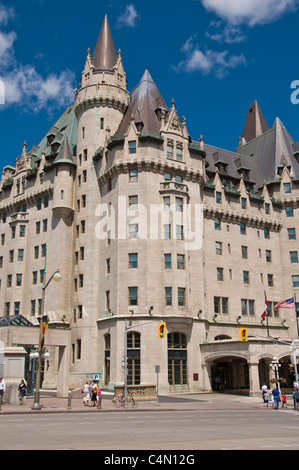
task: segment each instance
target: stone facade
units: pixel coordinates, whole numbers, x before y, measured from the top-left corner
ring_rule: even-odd
[[[67,109],[38,146],[27,152],[26,142],[15,167],[7,166],[3,169],[1,182],[0,223],[0,303],[2,316],[23,315],[36,325],[41,305],[41,288],[46,279],[44,271],[50,275],[59,267],[63,278],[60,284],[50,283],[47,289],[45,308],[51,327],[67,328],[71,338],[69,375],[66,379],[72,389],[81,385],[96,372],[102,374],[102,384],[110,388],[124,382],[125,319],[127,323],[128,385],[156,384],[159,364],[159,393],[175,390],[203,391],[214,389],[216,376],[220,376],[222,388],[250,388],[252,393],[259,391],[262,381],[269,382],[271,360],[277,356],[283,363],[284,376],[288,370],[292,347],[284,344],[299,336],[296,309],[273,309],[278,301],[292,297],[299,289],[298,246],[296,236],[299,232],[297,206],[299,191],[298,147],[279,120],[269,129],[256,102],[251,104],[237,151],[231,152],[192,140],[188,133],[186,119],[178,117],[174,100],[168,109],[148,70],[133,91],[129,93],[120,51],[116,54],[107,18],[106,17],[93,55],[88,51],[80,88],[76,93],[74,104]],[[51,367],[45,373],[44,384],[56,388],[55,376],[59,359],[58,348],[52,347]],[[157,333],[157,323],[166,322],[166,338],[160,339]],[[265,309],[265,292],[268,300],[268,329],[260,317]],[[240,327],[248,328],[248,343],[240,342]]]

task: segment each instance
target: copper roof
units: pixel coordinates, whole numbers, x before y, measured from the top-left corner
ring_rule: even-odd
[[[108,22],[107,15],[105,16],[97,43],[95,49],[92,59],[93,64],[96,70],[112,70],[116,62],[117,57],[115,48],[109,24]]]
[[[125,134],[128,130],[131,119],[133,118],[135,124],[140,126],[139,128],[142,132],[159,133],[161,126],[158,110],[162,108],[168,110],[167,106],[158,89],[148,70],[147,69],[144,73],[142,78],[137,86],[133,90],[131,93],[131,98],[130,103],[118,130],[118,134]]]
[[[248,142],[257,137],[265,132],[269,129],[268,125],[258,104],[256,100],[250,104],[247,115],[243,131],[241,136]]]

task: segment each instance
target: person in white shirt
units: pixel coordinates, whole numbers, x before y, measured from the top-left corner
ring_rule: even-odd
[[[5,391],[5,383],[1,377],[0,378],[0,405],[2,402],[2,398]]]

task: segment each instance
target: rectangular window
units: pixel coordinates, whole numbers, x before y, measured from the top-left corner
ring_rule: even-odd
[[[167,196],[163,198],[164,208],[165,211],[169,211],[170,209],[170,198],[171,197]]]
[[[109,258],[107,259],[106,260],[106,274],[110,274],[111,270],[111,265],[110,258]]]
[[[132,184],[132,182],[137,182],[138,180],[138,170],[136,169],[131,169],[129,172],[129,180]]]
[[[249,284],[249,272],[247,271],[243,271],[243,283],[247,285]]]
[[[296,288],[298,288],[299,286],[299,275],[293,275],[292,278],[293,287]]]
[[[266,262],[271,262],[272,260],[272,254],[271,250],[266,250]]]
[[[5,305],[5,316],[9,316],[10,310],[10,302],[6,302]]]
[[[138,267],[138,253],[130,253],[129,256],[129,268],[132,269],[137,269]]]
[[[287,206],[285,207],[286,217],[293,217],[294,215],[293,211],[293,207],[291,206]]]
[[[215,241],[217,242],[215,242],[216,246],[216,255],[222,255],[222,242]]]
[[[19,315],[20,313],[20,302],[14,302],[14,315]]]
[[[224,278],[223,275],[223,268],[221,267],[217,267],[217,281],[221,281],[222,282]]]
[[[249,312],[249,316],[254,316],[255,314],[255,301],[253,300],[249,300],[248,302]]]
[[[134,306],[138,305],[138,287],[129,287],[129,304],[130,306]]]
[[[270,232],[268,227],[265,227],[264,230],[264,237],[265,239],[269,239],[270,237]]]
[[[265,214],[268,215],[270,214],[270,204],[269,203],[265,203]]]
[[[164,227],[164,238],[167,239],[171,239],[171,224],[165,224]]]
[[[37,271],[35,271],[32,273],[33,277],[32,280],[32,284],[37,284]]]
[[[284,193],[286,194],[290,194],[291,192],[291,184],[289,183],[284,183],[283,185],[284,189]]]
[[[298,252],[296,251],[291,251],[290,254],[290,259],[291,263],[298,263]]]
[[[273,274],[269,274],[267,275],[268,279],[268,285],[269,287],[273,287],[274,285],[274,281],[273,277],[274,278]]]
[[[176,211],[181,212],[183,212],[183,199],[179,197],[176,197]]]
[[[167,158],[168,158],[172,159],[173,157],[173,146],[169,145],[167,145]]]
[[[138,237],[138,224],[129,224],[129,238],[132,239],[137,239]]]
[[[16,275],[16,287],[21,287],[22,283],[22,274],[18,273]]]
[[[34,259],[37,259],[39,256],[39,246],[35,246],[34,249]]]
[[[184,240],[184,227],[181,225],[176,225],[176,239],[179,240]]]
[[[11,238],[14,239],[16,234],[16,226],[12,226],[11,229]]]
[[[40,234],[40,222],[36,222],[36,234]]]
[[[166,306],[171,306],[172,304],[172,287],[166,287],[165,290],[165,300]]]
[[[83,288],[84,284],[84,276],[83,274],[79,274],[79,287],[82,288]]]
[[[136,195],[132,196],[129,196],[129,210],[137,210],[138,208],[138,196]]]
[[[214,313],[219,314],[220,314],[220,310],[221,298],[219,297],[214,297]]]
[[[20,228],[20,237],[23,238],[25,237],[26,226],[25,225],[21,225]]]
[[[241,299],[241,308],[242,316],[246,316],[247,314],[247,300],[245,299]]]
[[[220,218],[216,217],[214,219],[214,226],[215,230],[221,230],[221,223]]]
[[[242,222],[240,224],[240,233],[242,234],[246,234],[246,224]]]
[[[228,314],[228,298],[223,297],[222,300],[222,314]]]
[[[185,306],[185,288],[178,288],[178,306]]]
[[[47,219],[44,219],[43,222],[43,232],[47,232],[47,221],[48,223]]]
[[[81,348],[82,346],[81,339],[77,339],[77,360],[80,360],[81,358]]]
[[[164,261],[165,269],[171,269],[172,265],[171,258],[171,254],[164,254]]]
[[[180,148],[176,148],[176,157],[177,161],[182,161],[182,149]]]
[[[136,141],[129,141],[129,154],[136,154]]]
[[[288,230],[288,236],[289,240],[295,240],[296,238],[296,229],[294,228],[290,228],[286,229]]]
[[[216,202],[217,204],[221,204],[222,200],[222,193],[220,192],[216,192]]]
[[[177,269],[184,270],[185,268],[185,255],[179,254],[177,254]]]
[[[242,209],[246,209],[247,205],[247,199],[243,197],[241,199],[241,205]]]
[[[12,263],[14,259],[14,250],[10,250],[9,253],[9,262]]]
[[[46,256],[46,252],[47,248],[46,249],[46,244],[42,244],[41,246],[42,250],[42,257],[45,257]]]
[[[242,246],[241,249],[242,257],[243,259],[247,259],[248,257],[248,247],[246,246]]]
[[[31,316],[35,316],[36,306],[36,300],[31,300]]]

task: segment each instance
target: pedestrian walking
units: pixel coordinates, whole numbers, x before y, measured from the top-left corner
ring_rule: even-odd
[[[97,398],[97,384],[95,380],[94,380],[92,385],[91,392],[91,403],[92,401],[93,405],[90,404],[89,406],[96,406]]]
[[[297,389],[296,388],[295,396],[294,398],[296,407],[295,410],[296,408],[298,412],[299,410],[299,390]]]
[[[282,405],[283,409],[285,406],[287,409],[287,399],[285,394],[283,394],[282,397]]]
[[[274,399],[274,406],[276,410],[280,407],[279,406],[280,392],[278,388],[274,388],[272,391],[272,395]]]
[[[268,392],[266,392],[263,394],[263,398],[264,402],[268,408],[269,400],[269,396]]]
[[[26,390],[27,388],[24,379],[22,379],[18,387],[19,395],[19,404],[22,405],[24,404],[24,398],[26,394]]]
[[[82,391],[83,395],[83,402],[84,406],[88,406],[89,404],[90,399],[89,382],[87,381],[83,387]]]
[[[102,398],[101,388],[99,387],[97,387],[97,407],[100,408],[101,408],[101,404]]]
[[[264,401],[264,396],[266,392],[267,394],[268,389],[267,385],[264,384],[261,389],[262,391],[262,395]],[[268,397],[269,399],[269,396]]]
[[[0,378],[0,409],[1,409],[3,398],[4,393],[6,388],[5,382],[4,382],[3,378]]]
[[[292,395],[294,409],[296,410],[297,409],[296,402],[296,393],[297,389],[295,388]]]

